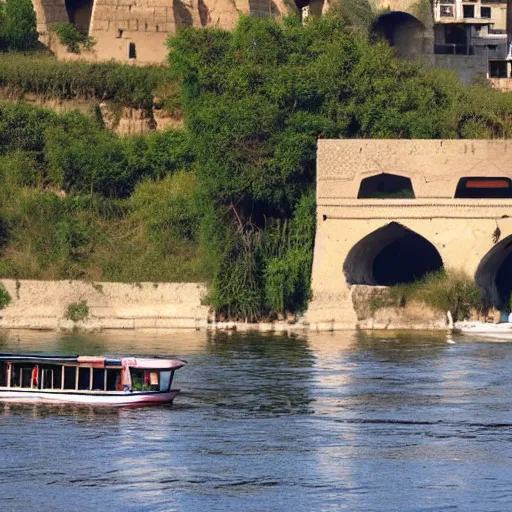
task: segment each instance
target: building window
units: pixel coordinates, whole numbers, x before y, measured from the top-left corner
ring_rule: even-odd
[[[490,19],[491,17],[491,8],[489,7],[483,7],[482,5],[481,10],[481,18],[486,18]]]
[[[454,10],[452,5],[441,5],[440,8],[440,16],[443,17],[453,17],[454,15]]]
[[[129,43],[129,59],[136,59],[136,47],[135,43]]]
[[[463,17],[466,18],[474,18],[475,16],[475,10],[474,5],[463,5]]]
[[[489,61],[489,76],[492,78],[507,78],[507,61]]]
[[[122,38],[123,36],[124,30],[122,29],[118,29],[117,34],[117,38]]]

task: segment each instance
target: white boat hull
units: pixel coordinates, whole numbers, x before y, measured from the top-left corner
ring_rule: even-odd
[[[505,341],[512,340],[512,323],[491,324],[482,322],[461,322],[455,324],[455,330],[457,333],[484,337],[489,338],[505,340]]]
[[[7,402],[30,403],[61,403],[112,406],[120,406],[141,405],[172,402],[179,392],[179,390],[171,390],[168,392],[113,392],[47,391],[24,389],[12,389],[0,388],[0,402]]]

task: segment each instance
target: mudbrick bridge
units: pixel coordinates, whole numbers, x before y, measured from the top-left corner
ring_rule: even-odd
[[[357,285],[384,286],[412,280],[443,267],[463,270],[473,277],[494,306],[503,307],[508,301],[512,288],[512,146],[509,141],[467,140],[320,140],[318,144],[317,169],[317,227],[313,271],[313,298],[308,313],[309,322],[333,322],[339,326],[354,327],[359,322],[351,300]]]

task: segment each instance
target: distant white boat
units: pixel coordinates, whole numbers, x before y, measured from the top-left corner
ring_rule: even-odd
[[[454,332],[462,334],[472,335],[496,339],[500,339],[504,341],[512,340],[512,323],[502,323],[496,324],[474,321],[466,321],[462,322],[456,322],[454,326]]]

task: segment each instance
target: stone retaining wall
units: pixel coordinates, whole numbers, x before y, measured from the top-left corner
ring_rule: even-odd
[[[44,281],[0,279],[12,298],[12,303],[0,312],[0,328],[13,328],[67,330],[75,327],[86,330],[159,328],[163,329],[186,328],[205,328],[207,324],[209,308],[201,304],[201,300],[207,290],[203,284],[191,283],[92,283],[77,281]],[[69,305],[85,301],[89,309],[87,320],[76,323],[65,318]]]

